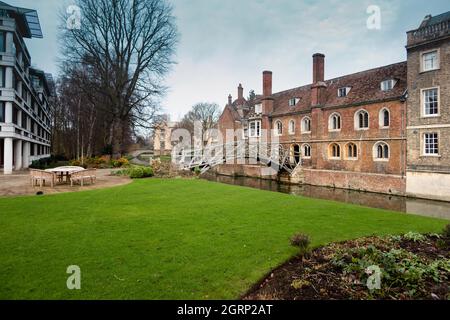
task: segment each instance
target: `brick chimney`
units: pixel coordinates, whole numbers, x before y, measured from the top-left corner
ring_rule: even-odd
[[[270,71],[264,71],[263,74],[263,90],[262,105],[263,121],[262,125],[263,129],[269,129],[270,127],[270,122],[268,116],[269,115],[273,112],[273,104],[274,104],[272,96],[272,72]]]
[[[232,105],[232,96],[233,95],[229,94],[228,99],[228,105]]]
[[[318,53],[317,53],[313,55],[313,84],[324,81],[324,71],[325,59],[325,55]]]
[[[268,97],[272,95],[272,72],[270,71],[264,71],[263,74],[263,97]]]
[[[324,103],[326,84],[324,81],[324,73],[325,59],[325,55],[319,53],[313,54],[313,83],[311,89],[311,106],[319,106]]]
[[[239,84],[238,89],[238,98],[239,100],[243,99],[243,89],[242,84]]]

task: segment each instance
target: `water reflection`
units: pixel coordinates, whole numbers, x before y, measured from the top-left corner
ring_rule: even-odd
[[[250,187],[265,190],[279,192],[308,197],[321,199],[332,200],[370,207],[433,217],[446,219],[450,219],[450,203],[437,201],[408,198],[374,193],[361,192],[357,191],[305,185],[293,185],[281,184],[277,181],[246,177],[232,177],[207,173],[201,176],[206,180],[229,184]]]

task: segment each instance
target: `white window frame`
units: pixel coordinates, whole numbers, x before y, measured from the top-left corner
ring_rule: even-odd
[[[329,132],[337,132],[341,131],[342,125],[342,119],[341,115],[337,112],[334,112],[329,116],[328,129]],[[334,117],[338,117],[339,119],[339,128],[333,128],[333,121]]]
[[[367,110],[363,109],[359,109],[361,110],[356,111],[354,115],[354,126],[355,130],[360,131],[369,130],[370,128],[370,114]],[[359,114],[361,113],[364,112],[368,114],[368,127],[360,127],[359,124]]]
[[[420,72],[426,72],[438,70],[440,69],[440,50],[439,48],[435,48],[437,49],[428,50],[420,53]],[[433,68],[429,69],[425,69],[425,56],[434,52],[435,52],[436,52],[436,66]]]
[[[301,133],[303,134],[307,134],[311,133],[311,118],[308,116],[306,116],[302,118],[301,123]],[[309,130],[306,130],[305,121],[308,120],[309,122]]]
[[[386,80],[385,80],[380,83],[380,87],[381,91],[386,92],[392,90],[395,86],[397,84],[397,80],[395,79],[388,79]],[[385,87],[386,86],[388,87]]]
[[[338,88],[338,97],[344,98],[342,97],[347,97],[351,90],[351,87],[340,87],[342,88]],[[341,95],[341,90],[345,90],[345,95]]]
[[[391,148],[389,144],[387,142],[383,141],[379,141],[375,143],[373,147],[373,160],[379,162],[387,162],[390,160],[391,154]],[[382,145],[383,147],[383,156],[384,154],[384,146],[387,146],[388,148],[388,157],[386,158],[378,158],[378,147]]]
[[[383,129],[389,128],[391,124],[391,113],[389,109],[390,108],[384,107],[380,110],[379,115],[379,127]],[[389,125],[387,126],[384,125],[384,112],[387,111],[389,116]]]
[[[292,119],[289,121],[288,130],[288,131],[290,135],[294,135],[295,133],[295,121],[296,120]],[[291,129],[291,125],[292,123],[292,127]]]
[[[310,144],[309,144],[306,143],[301,146],[301,153],[303,158],[306,159],[311,159],[312,153],[312,149]],[[310,155],[308,156],[306,155],[305,150],[306,147],[310,148],[309,149],[309,153]]]
[[[261,120],[251,120],[253,121],[249,121],[248,130],[248,136],[251,138],[259,138],[261,135]],[[252,131],[252,123],[256,124],[255,125],[254,131]]]
[[[429,157],[440,157],[440,136],[439,132],[424,132],[422,135],[422,156]],[[427,141],[426,135],[430,135],[432,134],[437,136],[437,149],[438,153],[427,153],[426,150],[427,149],[426,144],[426,139]]]
[[[440,87],[438,86],[436,87],[424,88],[420,90],[420,96],[421,112],[421,116],[424,118],[440,117]],[[425,111],[426,110],[425,103],[425,93],[426,91],[430,91],[433,90],[437,90],[437,101],[438,107],[437,105],[438,111],[436,114],[426,114]]]
[[[282,136],[283,134],[283,124],[281,120],[277,120],[275,123],[274,129],[275,131],[275,135],[278,136]],[[281,132],[280,134],[280,130],[281,128]],[[278,126],[281,125],[281,127]]]

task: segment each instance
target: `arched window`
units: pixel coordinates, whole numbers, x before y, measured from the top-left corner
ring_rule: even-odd
[[[359,130],[364,129],[368,129],[369,127],[369,113],[365,110],[361,110],[355,113],[355,129]]]
[[[278,120],[276,123],[276,131],[277,135],[282,135],[283,133],[283,126],[282,122]]]
[[[333,113],[329,118],[329,130],[332,131],[337,131],[341,129],[341,118],[340,114],[336,113]]]
[[[329,147],[329,157],[335,159],[340,159],[341,157],[340,145],[336,143],[331,143]]]
[[[390,126],[390,113],[388,109],[387,108],[383,108],[380,112],[379,119],[379,123],[380,127],[384,127],[385,128]]]
[[[289,123],[289,134],[295,134],[295,122],[294,120],[290,120]]]
[[[303,157],[306,158],[311,158],[311,146],[308,144],[304,144],[302,148],[303,150]]]
[[[307,133],[311,132],[311,119],[308,117],[304,117],[302,120],[301,125],[301,129],[302,133]]]
[[[383,142],[379,142],[374,145],[373,155],[374,153],[374,159],[377,160],[388,160],[390,156],[390,153],[389,146],[387,143]]]
[[[349,159],[357,159],[358,157],[358,150],[356,144],[352,143],[348,143],[346,149],[346,157]]]

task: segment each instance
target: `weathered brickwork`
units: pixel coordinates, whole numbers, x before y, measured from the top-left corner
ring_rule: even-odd
[[[427,16],[419,28],[408,32],[407,54],[408,70],[407,77],[408,89],[407,112],[407,194],[422,197],[450,201],[450,12],[436,17]],[[426,108],[426,99],[424,95],[424,90],[437,89],[437,109],[430,115]],[[429,133],[437,136],[437,148],[430,152],[426,137]]]
[[[435,199],[447,199],[446,194],[450,194],[450,78],[450,12],[439,16],[426,18],[419,29],[408,32],[407,61],[333,79],[325,80],[325,55],[313,54],[313,83],[308,85],[272,94],[272,73],[268,71],[263,72],[262,95],[257,95],[253,101],[245,101],[242,96],[242,85],[238,89],[238,99],[233,101],[230,94],[229,101],[219,122],[219,127],[224,134],[227,129],[240,129],[248,133],[252,121],[260,121],[261,129],[272,130],[277,133],[277,140],[292,154],[290,162],[300,162],[290,180],[280,173],[278,179],[285,181],[394,194],[430,197],[423,194],[421,181],[436,184],[435,176],[423,175],[417,173],[447,173],[432,191]],[[439,115],[424,118],[422,89],[439,88]],[[425,156],[424,133],[438,133],[439,139],[439,155]],[[435,50],[440,64],[436,70],[424,72],[423,54]],[[408,174],[412,176],[411,183],[407,182]],[[433,61],[428,58],[426,63],[433,65]],[[338,118],[338,125],[333,117]],[[239,173],[246,171],[240,168]]]

